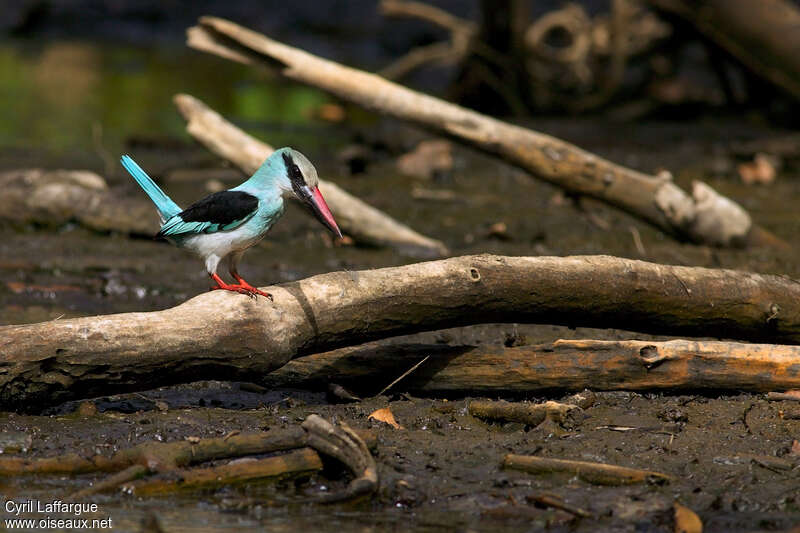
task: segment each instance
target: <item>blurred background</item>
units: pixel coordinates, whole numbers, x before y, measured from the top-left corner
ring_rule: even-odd
[[[171,96],[177,92],[190,92],[249,130],[270,133],[273,145],[300,139],[320,143],[344,143],[348,138],[309,135],[306,127],[320,120],[313,113],[330,98],[314,89],[283,82],[279,78],[190,50],[184,44],[186,31],[202,14],[224,17],[321,56],[367,70],[382,72],[404,83],[491,114],[516,117],[597,115],[622,122],[656,118],[695,119],[712,116],[745,117],[760,125],[790,126],[797,123],[796,100],[788,91],[747,68],[716,41],[696,29],[691,20],[659,7],[695,3],[671,1],[587,0],[571,3],[554,0],[488,2],[435,0],[425,3],[454,16],[458,32],[437,23],[438,18],[400,14],[375,0],[292,2],[234,0],[185,2],[145,0],[11,0],[0,13],[0,166],[8,167],[36,152],[46,152],[59,162],[90,165],[100,146],[115,155],[125,144],[170,139],[187,140],[182,121],[171,105]],[[469,48],[463,37],[480,32],[482,46]],[[614,23],[621,26],[625,42],[615,42]]]

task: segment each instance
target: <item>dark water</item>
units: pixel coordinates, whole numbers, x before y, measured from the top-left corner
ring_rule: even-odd
[[[274,76],[189,50],[182,46],[151,48],[81,42],[76,40],[50,42],[0,41],[0,143],[5,150],[37,150],[67,159],[93,153],[100,157],[104,151],[116,156],[130,139],[189,139],[184,132],[184,122],[172,104],[173,95],[183,92],[196,96],[221,113],[250,129],[269,131],[275,143],[287,143],[303,139],[307,142],[315,137],[306,127],[313,121],[310,115],[316,107],[329,100],[327,96],[314,89],[286,84]],[[325,139],[319,138],[317,143],[324,144]]]

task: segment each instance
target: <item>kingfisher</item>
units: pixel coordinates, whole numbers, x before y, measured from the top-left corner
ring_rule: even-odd
[[[187,249],[197,254],[204,260],[207,273],[216,284],[212,289],[232,291],[254,297],[261,295],[273,300],[270,294],[252,286],[239,275],[238,266],[244,252],[262,239],[284,212],[284,195],[293,194],[312,211],[319,221],[338,237],[342,239],[342,234],[318,187],[319,179],[315,168],[305,155],[287,146],[273,152],[250,178],[239,186],[209,195],[183,210],[164,192],[130,156],[124,154],[120,159],[124,168],[131,174],[155,205],[162,225],[156,237],[162,237],[181,248]],[[217,273],[218,263],[227,256],[229,272],[238,284],[227,284]]]

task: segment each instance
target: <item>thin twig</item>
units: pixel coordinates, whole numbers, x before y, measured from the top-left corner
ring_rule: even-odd
[[[562,510],[579,517],[587,518],[592,517],[591,513],[581,508],[569,505],[560,498],[549,494],[538,494],[525,497],[529,502],[533,502],[540,505]]]
[[[643,244],[640,234],[638,230],[635,226],[629,226],[629,229],[632,235],[635,247],[637,248],[638,253],[642,256],[646,256],[646,251]]]
[[[414,371],[431,356],[429,354],[400,376],[388,385],[377,394],[378,397],[383,394],[393,386]]]

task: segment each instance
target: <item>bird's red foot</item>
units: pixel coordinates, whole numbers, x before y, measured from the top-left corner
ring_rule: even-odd
[[[255,295],[259,295],[267,297],[270,301],[274,301],[272,295],[259,289],[252,286],[240,276],[235,272],[231,275],[239,282],[239,286],[250,292]]]
[[[226,284],[217,274],[211,274],[211,278],[217,283],[217,286],[211,288],[210,290],[226,290],[246,295],[256,299],[258,295],[264,296],[268,298],[272,301],[273,300],[272,295],[256,288],[252,286],[240,277],[236,276],[237,280],[240,284]]]
[[[248,283],[238,274],[234,274],[233,277],[239,282],[239,286],[248,291],[254,294],[259,294],[268,298],[272,302],[272,294],[268,293],[254,287]]]

